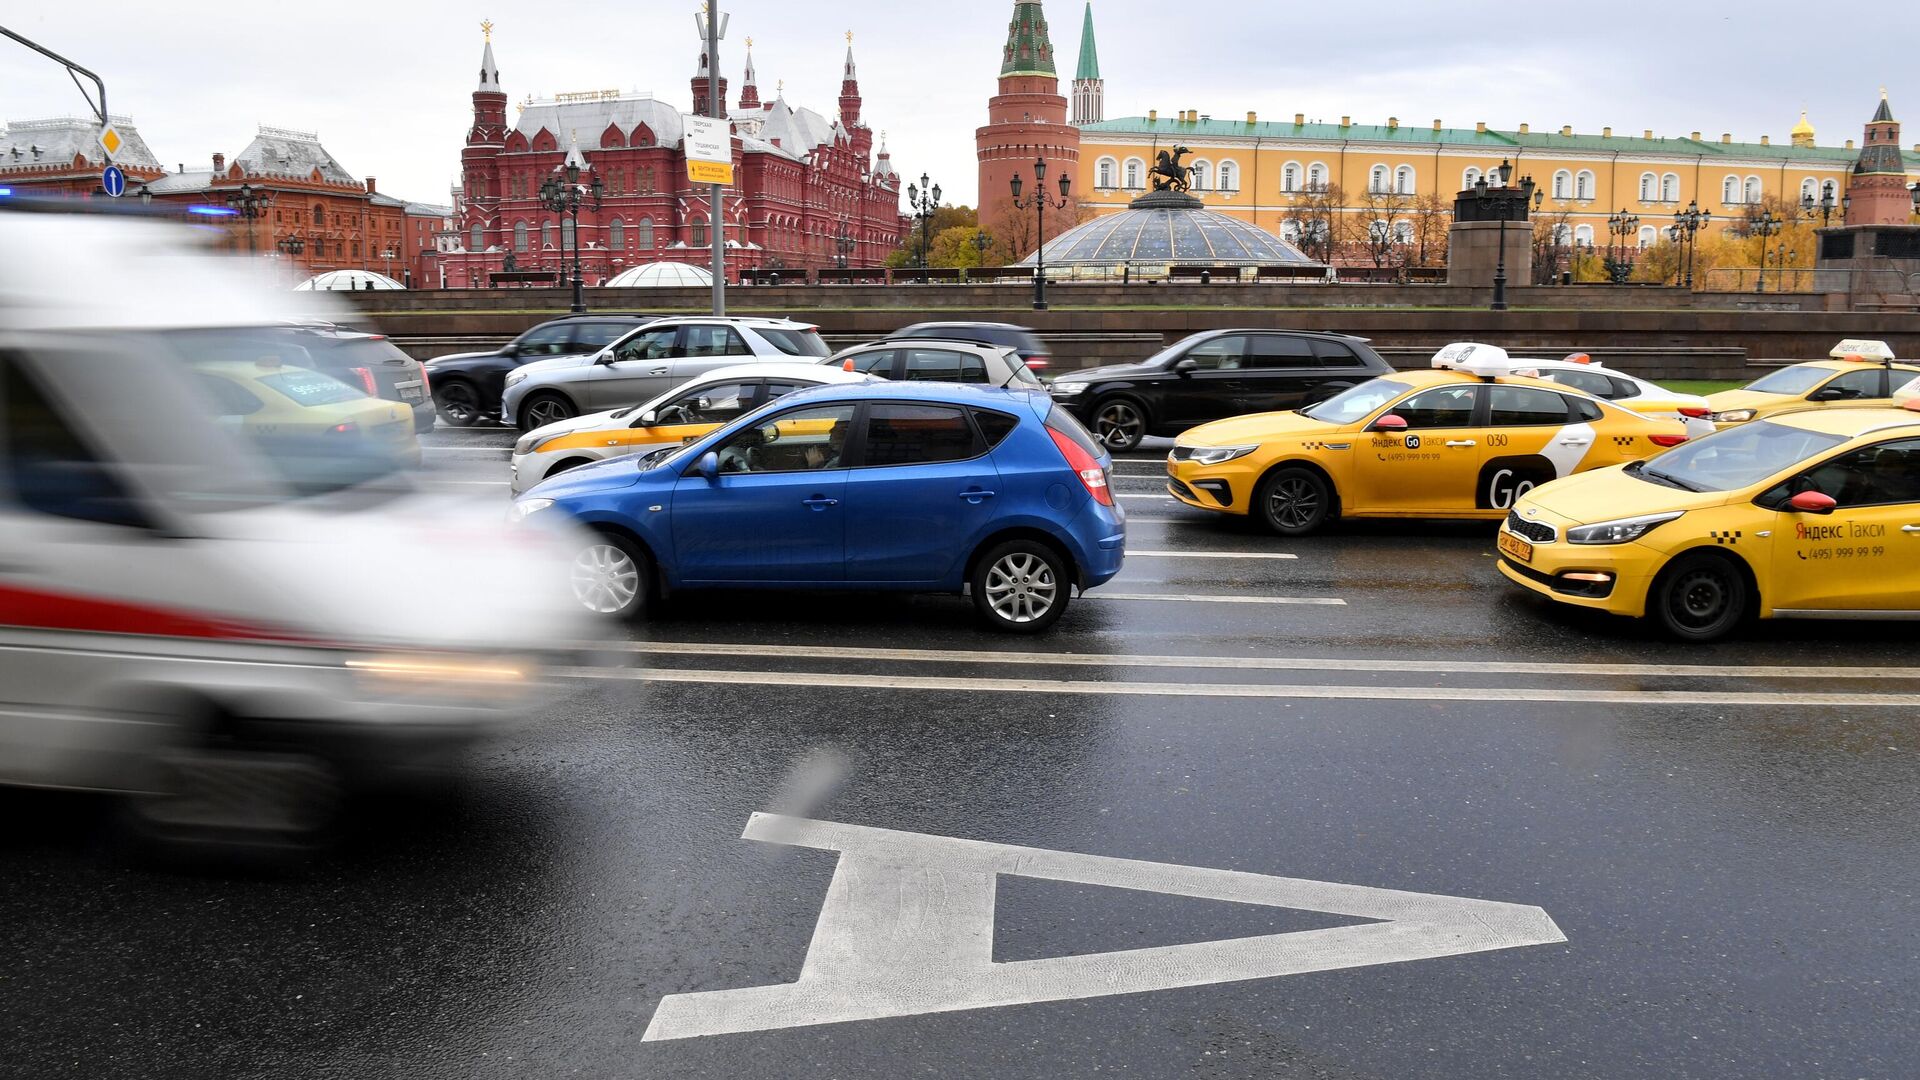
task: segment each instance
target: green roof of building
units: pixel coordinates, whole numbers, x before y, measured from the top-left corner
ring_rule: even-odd
[[[1832,166],[1851,166],[1858,158],[1860,151],[1838,147],[1801,148],[1787,144],[1731,143],[1683,138],[1647,138],[1591,135],[1446,128],[1436,130],[1429,126],[1342,125],[1228,121],[1204,118],[1190,122],[1172,118],[1125,117],[1080,126],[1085,136],[1096,137],[1101,133],[1154,136],[1162,138],[1238,138],[1340,143],[1394,144],[1431,147],[1483,147],[1493,153],[1524,151],[1659,155],[1729,159],[1759,159]],[[1920,154],[1906,153],[1908,167],[1920,168]]]
[[[1017,0],[1003,60],[1002,77],[1028,75],[1057,76],[1042,3],[1038,0]]]
[[[1100,80],[1100,75],[1091,0],[1087,1],[1085,12],[1076,77],[1076,81]]]

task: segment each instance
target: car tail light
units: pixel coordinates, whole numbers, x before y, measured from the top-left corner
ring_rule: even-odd
[[[378,397],[378,386],[373,372],[368,367],[356,367],[351,369],[352,373],[359,378],[364,392],[371,397]]]
[[[1657,434],[1649,437],[1652,443],[1663,448],[1669,448],[1681,445],[1689,441],[1689,435],[1665,435]]]
[[[1681,415],[1691,418],[1708,418],[1712,413],[1711,408],[1705,407],[1682,407],[1677,410]]]
[[[328,429],[329,433],[338,434],[351,434],[357,432],[359,425],[355,422],[346,422],[335,425]]]
[[[1037,355],[1026,359],[1026,366],[1031,369],[1038,370],[1043,370],[1050,366],[1050,357],[1046,355]]]
[[[423,392],[431,397],[431,382],[428,370],[424,363],[417,363],[418,370]]]
[[[1065,434],[1049,428],[1048,433],[1062,454],[1069,467],[1074,470],[1089,493],[1100,504],[1111,507],[1114,503],[1106,470],[1089,454]]]

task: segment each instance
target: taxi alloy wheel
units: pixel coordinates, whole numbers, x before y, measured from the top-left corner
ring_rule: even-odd
[[[452,382],[438,389],[435,395],[438,412],[451,425],[459,427],[473,426],[482,417],[477,395],[471,385],[463,382]]]
[[[571,419],[578,414],[568,400],[555,394],[543,394],[535,397],[523,406],[521,414],[523,430],[531,431],[555,423]]]
[[[1110,451],[1119,452],[1131,451],[1137,447],[1146,434],[1146,418],[1140,406],[1128,399],[1112,399],[1100,404],[1095,416],[1095,433]]]
[[[1748,603],[1748,588],[1740,569],[1724,558],[1698,554],[1680,558],[1663,574],[1656,589],[1655,606],[1659,618],[1670,634],[1684,641],[1705,642],[1721,638],[1738,626],[1745,616]]]
[[[1332,507],[1332,494],[1325,480],[1310,469],[1294,467],[1278,470],[1263,481],[1256,495],[1256,503],[1263,521],[1271,531],[1284,536],[1302,536],[1317,531],[1326,522]]]
[[[598,537],[576,555],[571,568],[570,583],[576,600],[591,612],[613,618],[633,618],[644,612],[649,588],[649,569],[646,557],[623,538],[609,534]]]
[[[998,546],[979,560],[973,574],[972,593],[977,610],[997,629],[1015,633],[1038,633],[1053,625],[1063,615],[1069,600],[1070,574],[1059,553],[1036,541],[1018,540]]]

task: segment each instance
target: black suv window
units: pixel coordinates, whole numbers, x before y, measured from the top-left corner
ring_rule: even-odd
[[[1490,422],[1493,427],[1564,425],[1569,421],[1569,399],[1559,394],[1536,388],[1506,385],[1490,386]]]
[[[1476,387],[1469,385],[1455,385],[1435,388],[1416,394],[1391,410],[1392,414],[1405,418],[1409,429],[1466,428],[1471,426],[1476,400]]]
[[[1320,367],[1361,367],[1363,363],[1359,356],[1347,345],[1338,342],[1315,339],[1311,345]]]
[[[974,431],[964,410],[957,407],[879,403],[870,407],[862,463],[867,466],[897,466],[965,460],[978,454]]]
[[[585,322],[576,325],[573,337],[573,351],[582,352],[594,352],[604,348],[633,329],[634,324],[614,322]]]
[[[1305,339],[1279,335],[1253,335],[1250,339],[1247,366],[1256,369],[1307,369],[1319,366],[1310,342]]]
[[[1242,368],[1247,347],[1246,337],[1238,335],[1230,335],[1205,341],[1193,347],[1181,359],[1195,361],[1199,370],[1237,370]]]
[[[574,328],[564,321],[544,325],[536,328],[525,335],[518,341],[518,356],[542,356],[563,355],[568,349],[568,342]]]

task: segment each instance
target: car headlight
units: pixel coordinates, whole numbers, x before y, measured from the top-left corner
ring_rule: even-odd
[[[1088,383],[1064,382],[1055,382],[1049,385],[1049,390],[1052,396],[1069,398],[1078,396],[1086,392],[1089,387]]]
[[[1749,409],[1726,411],[1709,414],[1709,419],[1716,423],[1742,423],[1754,420],[1757,410]]]
[[[525,371],[516,371],[508,374],[505,379],[504,387],[512,387],[524,381],[528,378],[530,373]]]
[[[1190,460],[1196,464],[1212,466],[1225,463],[1248,455],[1259,449],[1258,445],[1235,447],[1202,447],[1193,449]]]
[[[1588,545],[1614,545],[1632,542],[1639,539],[1658,526],[1676,520],[1684,515],[1684,511],[1640,516],[1573,528],[1568,531],[1567,538],[1570,543]]]
[[[509,522],[522,522],[532,516],[552,508],[555,504],[555,500],[542,498],[516,500],[509,512]]]

